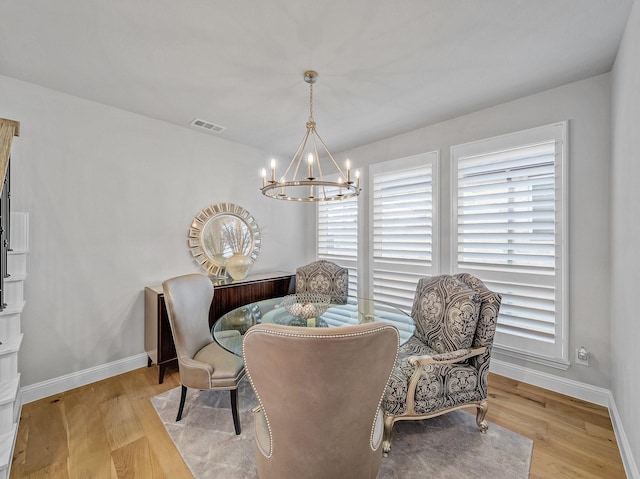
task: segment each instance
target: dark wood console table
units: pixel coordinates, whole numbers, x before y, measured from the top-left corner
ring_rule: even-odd
[[[250,275],[243,280],[238,281],[224,280],[213,280],[214,290],[214,295],[209,314],[209,323],[210,329],[221,316],[234,309],[245,304],[293,293],[295,288],[295,274],[281,272]],[[148,366],[159,364],[159,383],[163,382],[164,373],[167,365],[177,365],[177,358],[161,285],[145,287],[145,350],[148,356]]]

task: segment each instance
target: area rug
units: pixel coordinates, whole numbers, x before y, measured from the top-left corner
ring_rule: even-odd
[[[529,477],[532,443],[530,439],[491,423],[486,434],[481,434],[475,422],[475,416],[461,411],[455,411],[432,419],[417,421],[400,421],[394,425],[391,453],[383,459],[378,479],[462,479],[466,478],[517,479]],[[239,405],[242,434],[235,436],[230,407],[229,391],[188,391],[182,421],[175,422],[180,396],[180,388],[175,388],[152,398],[152,403],[185,462],[196,479],[257,479],[254,461],[254,430],[251,410],[257,403],[249,383],[245,379],[239,387]]]

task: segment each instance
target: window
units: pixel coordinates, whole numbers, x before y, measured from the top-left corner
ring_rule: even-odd
[[[349,269],[349,296],[357,296],[358,274],[358,201],[356,196],[345,200],[337,201],[324,201],[318,203],[317,246],[317,258],[329,260]]]
[[[566,292],[565,279],[567,275],[566,232],[566,123],[559,123],[503,136],[452,147],[451,152],[453,177],[452,188],[452,272],[468,272],[482,278],[489,288],[500,293],[502,301],[494,346],[501,352],[527,358],[547,365],[564,368],[568,367]]]
[[[423,154],[373,165],[370,168],[371,217],[370,222],[370,282],[373,296],[376,300],[389,302],[410,313],[418,280],[423,277],[437,274],[437,255],[434,240],[436,228],[437,194],[436,187],[438,152]]]

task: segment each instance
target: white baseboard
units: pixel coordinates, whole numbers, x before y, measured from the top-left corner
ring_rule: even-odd
[[[144,352],[140,354],[87,369],[23,387],[21,390],[23,404],[31,402],[78,387],[82,386],[139,368],[147,365],[147,356]]]
[[[610,390],[546,373],[516,365],[500,360],[492,358],[490,364],[490,371],[494,373],[549,390],[576,398],[606,407],[609,407],[611,394]]]
[[[562,394],[603,406],[608,408],[612,424],[627,477],[631,479],[640,479],[640,474],[629,443],[611,391],[607,389],[598,387],[535,370],[530,369],[503,361],[491,358],[490,371],[496,374],[500,375]]]
[[[615,401],[613,394],[610,394],[609,412],[612,421],[613,427],[623,462],[626,474],[628,479],[640,479],[640,472],[633,456],[631,447],[628,441]]]

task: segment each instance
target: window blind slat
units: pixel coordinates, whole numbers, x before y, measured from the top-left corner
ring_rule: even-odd
[[[490,193],[500,193],[511,190],[516,191],[526,191],[535,192],[536,190],[545,191],[555,189],[549,185],[549,178],[528,178],[530,179],[516,181],[491,183],[462,186],[458,186],[458,194],[459,198],[472,197],[475,195],[484,195]]]
[[[554,185],[537,185],[536,189],[526,188],[509,188],[507,194],[504,193],[505,187],[498,188],[496,185],[496,193],[492,193],[487,188],[481,189],[479,195],[473,196],[473,189],[465,190],[465,196],[458,196],[458,206],[477,205],[497,205],[508,202],[519,204],[526,201],[533,202],[554,198]]]
[[[554,236],[553,232],[549,233],[521,233],[517,232],[505,233],[500,232],[496,233],[486,232],[487,233],[477,234],[469,233],[459,236],[459,242],[466,243],[478,243],[476,242],[496,244],[504,243],[510,240],[517,242],[531,241],[547,243],[554,243]]]
[[[536,221],[515,223],[513,222],[508,224],[508,231],[505,233],[505,224],[493,223],[458,224],[458,238],[465,236],[470,233],[475,233],[477,237],[484,234],[510,234],[516,235],[522,232],[534,234],[539,232],[541,234],[547,234],[555,232],[555,221]]]

